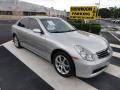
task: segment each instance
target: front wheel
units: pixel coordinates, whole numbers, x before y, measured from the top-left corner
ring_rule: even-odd
[[[21,46],[18,38],[16,37],[18,36],[14,36],[13,39],[13,40],[15,47],[20,48],[21,48]]]
[[[61,76],[65,77],[69,77],[73,75],[74,73],[74,64],[70,56],[63,52],[57,52],[54,56],[53,58],[54,62],[53,63],[56,70]]]

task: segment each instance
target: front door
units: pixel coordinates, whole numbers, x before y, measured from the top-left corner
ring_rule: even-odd
[[[20,36],[19,37],[21,38],[19,38],[21,42],[22,46],[23,46],[28,49],[39,55],[43,57],[46,57],[47,46],[46,43],[46,38],[45,34],[37,33],[33,32],[33,29],[38,29],[42,30],[37,20],[33,18],[25,18],[21,20],[18,24],[18,25],[20,29],[19,32],[20,30],[19,34]]]

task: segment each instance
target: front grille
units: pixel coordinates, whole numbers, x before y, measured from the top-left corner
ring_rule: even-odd
[[[108,50],[108,48],[106,49],[96,53],[99,59],[101,59],[106,57],[110,54]]]

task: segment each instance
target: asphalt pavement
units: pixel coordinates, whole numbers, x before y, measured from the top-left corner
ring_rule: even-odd
[[[0,20],[0,44],[4,43],[11,40],[12,39],[11,30],[11,25],[15,23],[15,21],[8,21]]]
[[[101,32],[102,36],[107,40],[108,40],[109,43],[117,44],[120,45],[120,42],[113,36],[108,32]]]
[[[6,49],[2,46],[0,48],[0,86],[1,90],[53,90],[53,88],[43,80],[30,69],[23,63]]]
[[[2,46],[0,46],[0,90],[53,90],[53,88],[46,82],[42,79],[30,69],[16,57],[10,52]],[[12,40],[11,27],[15,22],[16,21],[7,21],[1,20],[0,23],[0,45],[11,40]]]
[[[102,28],[101,33],[102,36],[107,39],[109,43],[117,44],[120,45],[120,24],[115,24],[115,23],[103,20],[97,20],[96,22],[100,24],[101,24]]]
[[[104,27],[109,27],[107,28],[114,27],[119,27],[120,24],[115,24],[115,23],[103,20],[97,20],[97,23],[99,23]]]

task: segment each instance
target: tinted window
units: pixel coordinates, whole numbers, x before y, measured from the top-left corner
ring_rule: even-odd
[[[18,26],[23,27],[29,29],[29,22],[30,22],[28,18],[25,18],[21,20],[18,24]]]
[[[41,29],[39,23],[38,24],[37,20],[31,18],[30,20],[30,24],[29,29],[33,30],[34,29]]]

